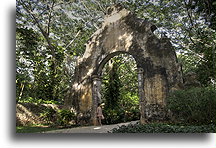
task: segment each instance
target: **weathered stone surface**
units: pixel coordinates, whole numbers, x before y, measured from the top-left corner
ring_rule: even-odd
[[[171,114],[169,110],[168,110],[161,104],[147,104],[145,108],[145,113],[147,121],[161,121],[165,120],[166,122],[166,120],[171,118]]]
[[[168,38],[166,37],[159,39],[155,36],[153,32],[156,28],[156,26],[150,22],[137,18],[133,13],[118,5],[110,7],[107,11],[107,15],[101,28],[94,33],[86,45],[86,50],[82,58],[79,59],[75,71],[75,77],[72,88],[70,97],[65,100],[65,106],[72,106],[79,112],[84,112],[91,111],[91,123],[96,123],[96,115],[95,113],[97,105],[101,100],[100,90],[101,88],[101,75],[103,67],[111,58],[121,53],[126,53],[132,55],[137,63],[138,75],[138,87],[140,100],[141,122],[145,122],[148,117],[151,112],[155,112],[155,108],[151,111],[151,108],[148,108],[148,114],[147,116],[146,108],[152,104],[164,107],[167,104],[165,99],[169,91],[179,89],[182,85],[182,79],[181,68],[178,64],[176,54]]]

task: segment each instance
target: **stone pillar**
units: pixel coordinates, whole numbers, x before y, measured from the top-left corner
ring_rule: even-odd
[[[93,125],[96,125],[97,124],[97,120],[96,111],[98,103],[101,103],[101,93],[100,95],[101,89],[101,78],[97,75],[93,75],[92,78],[92,119]]]
[[[141,124],[142,124],[146,123],[145,112],[146,101],[144,91],[144,73],[143,68],[138,68],[138,89],[139,97],[140,101],[139,99],[140,107],[140,115],[141,113],[140,120]]]

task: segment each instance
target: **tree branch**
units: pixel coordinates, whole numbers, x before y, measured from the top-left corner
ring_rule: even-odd
[[[54,68],[54,73],[56,73],[56,72],[57,68],[56,70],[57,65],[56,62],[55,47],[53,46],[51,41],[49,37],[49,32],[46,32],[45,30],[40,23],[38,19],[32,11],[30,8],[29,10],[27,5],[26,7],[26,4],[21,0],[21,2],[23,6],[24,10],[26,10],[26,11],[34,21],[37,26],[41,32],[47,42],[48,46],[48,49],[50,49],[52,57],[53,67],[54,65],[53,70]],[[49,23],[51,21],[51,17],[50,19]]]
[[[50,9],[50,12],[49,12],[48,18],[50,18],[48,19],[48,25],[47,25],[47,34],[48,34],[48,37],[50,33],[50,24],[51,24],[51,18],[52,18],[53,7],[54,8],[55,1],[52,2],[51,8],[49,8]],[[49,6],[48,6],[49,7]]]
[[[189,11],[188,4],[187,5],[186,0],[184,0],[184,3],[187,10],[187,14],[189,18],[190,22],[193,28],[194,24],[192,18],[192,17]],[[188,2],[191,3],[191,1]]]
[[[106,9],[101,5],[100,4],[98,1],[95,1],[99,6],[103,13],[106,14]]]
[[[80,33],[81,31],[80,29],[76,34],[74,38],[72,39],[68,45],[67,44],[65,48],[68,48],[75,40]]]
[[[87,12],[91,17],[92,19],[93,17],[90,11],[89,10],[89,9],[82,0],[81,2],[85,8]],[[93,23],[93,26],[97,29],[99,29],[99,27]]]

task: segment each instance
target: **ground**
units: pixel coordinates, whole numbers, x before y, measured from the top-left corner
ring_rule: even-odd
[[[42,133],[108,133],[108,131],[110,131],[114,128],[116,128],[123,125],[134,124],[138,122],[139,121],[131,121],[133,122],[122,123],[110,125],[94,126],[79,127],[75,128],[62,129],[50,131],[44,132]]]

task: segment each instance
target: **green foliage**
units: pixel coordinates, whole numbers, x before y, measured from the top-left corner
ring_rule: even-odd
[[[46,124],[50,124],[54,122],[55,122],[56,118],[56,111],[52,108],[46,108],[45,111],[44,109],[42,113],[40,113],[40,118],[45,121],[48,123]]]
[[[124,122],[139,120],[140,118],[140,110],[135,106],[128,108],[122,108],[108,109],[110,108],[104,109],[103,113],[105,117],[105,120],[104,118],[103,123],[108,124],[114,124]]]
[[[69,125],[69,122],[75,119],[75,113],[69,110],[65,109],[60,109],[62,110],[58,110],[57,115],[57,121],[58,125],[67,126]]]
[[[114,62],[110,67],[108,75],[108,79],[105,84],[105,91],[104,95],[105,103],[104,114],[106,118],[105,117],[106,123],[107,124],[108,124],[120,122],[122,114],[118,114],[123,112],[119,112],[119,106],[120,92],[121,82],[119,78],[119,75],[117,69],[118,67],[116,63]]]
[[[206,1],[198,0],[191,0],[193,1],[188,1],[187,8],[197,11],[195,12],[202,16],[206,19],[206,21],[210,22],[209,26],[215,30],[216,30],[215,25],[216,27],[215,23],[216,25],[215,10],[216,0],[210,0]]]
[[[138,108],[139,102],[139,97],[135,94],[133,93],[135,92],[129,92],[123,91],[125,92],[121,92],[121,99],[119,103],[120,103],[122,108],[124,108],[124,110],[130,110],[130,108]]]
[[[193,0],[189,1],[181,0],[176,1],[162,0],[149,1],[131,0],[124,1],[120,0],[114,0],[110,1],[104,0],[97,1],[93,0],[72,1],[56,0],[40,1],[16,0],[16,24],[17,28],[16,33],[16,91],[17,101],[24,101],[30,97],[35,98],[45,101],[55,101],[62,102],[68,91],[73,78],[75,63],[77,56],[82,56],[85,50],[85,44],[94,32],[101,26],[107,7],[120,2],[126,8],[137,14],[137,16],[143,19],[152,21],[159,28],[153,33],[160,38],[162,34],[166,34],[171,39],[171,43],[175,46],[176,51],[180,52],[180,61],[182,64],[184,72],[193,71],[197,73],[199,81],[205,86],[215,81],[215,24],[215,13],[214,8],[215,4],[215,0],[209,1],[205,3],[201,0]],[[111,87],[115,83],[120,82],[126,87],[120,87],[120,100],[128,100],[126,96],[133,100],[137,97],[129,97],[131,96],[137,96],[137,88],[136,84],[137,80],[136,74],[134,74],[135,70],[131,68],[124,63],[119,66],[124,70],[119,72],[120,80],[106,85]],[[117,91],[119,87],[112,87],[113,91]],[[124,92],[135,92],[128,95]],[[112,96],[118,98],[119,94]],[[116,98],[113,103],[118,102]]]
[[[103,113],[106,118],[105,118],[103,122],[106,124],[114,124],[118,123],[123,122],[124,114],[124,110],[122,110],[119,108],[112,109],[108,108],[104,110]]]
[[[47,131],[56,130],[59,128],[51,127],[37,126],[18,126],[20,127],[16,127],[16,133],[38,133]]]
[[[193,0],[187,1],[183,0],[173,1],[168,0],[144,1],[135,0],[123,2],[124,6],[134,12],[140,17],[152,21],[157,25],[158,29],[154,33],[160,38],[164,34],[169,37],[176,50],[180,53],[182,65],[184,71],[194,71],[197,73],[199,81],[205,86],[211,84],[213,80],[215,82],[216,73],[215,70],[215,54],[216,56],[215,45],[216,41],[214,24],[216,23],[215,18],[215,14],[214,7],[216,3],[215,0],[205,2],[204,4],[202,0]],[[182,59],[181,53],[184,57]]]
[[[140,119],[139,101],[139,98],[136,93],[132,92],[130,92],[122,91],[121,94],[121,99],[119,103],[121,107],[121,108],[124,112],[124,118],[122,119],[123,121],[124,122],[138,120]]]
[[[136,64],[132,56],[125,54],[120,54],[120,55],[113,57],[104,67],[103,77],[102,98],[103,102],[105,102],[104,114],[106,118],[105,118],[104,122],[107,124],[111,124],[129,121],[134,120],[138,120],[140,116],[139,109],[139,98],[137,92],[137,79]]]
[[[121,82],[119,78],[119,75],[117,69],[118,68],[116,64],[117,63],[113,63],[113,64],[109,72],[108,78],[108,82],[106,83],[105,84],[105,92],[104,96],[106,100],[105,105],[106,103],[106,108],[114,109],[119,106],[118,105],[118,104],[120,97],[120,92]]]
[[[31,79],[32,67],[33,63],[34,65],[34,61],[36,58],[36,51],[39,43],[38,43],[40,39],[39,40],[39,36],[33,29],[23,28],[17,28],[16,31],[16,67],[17,65],[16,72],[16,96],[17,96],[16,100],[18,101],[22,98],[25,97],[29,97],[31,94],[31,92],[30,92],[32,88],[31,82],[32,78]]]
[[[170,95],[167,99],[167,106],[171,111],[175,120],[175,122],[178,122],[188,124],[193,124],[197,125],[204,124],[209,124],[213,123],[216,124],[216,102],[215,91],[214,89],[210,87],[205,87],[207,88],[193,88],[186,90],[181,90],[175,91],[172,93]]]
[[[216,126],[213,124],[208,125],[194,126],[175,125],[164,124],[160,123],[162,124],[143,124],[145,125],[139,124],[130,124],[127,126],[124,125],[119,127],[120,128],[115,128],[110,131],[110,132],[115,133],[215,133],[216,131]]]
[[[34,98],[30,97],[25,97],[27,98],[21,98],[23,99],[19,100],[19,103],[28,103],[43,104],[59,104],[59,102],[54,100],[47,100]]]
[[[185,75],[186,74],[190,72],[196,72],[197,68],[197,64],[199,63],[199,56],[198,58],[195,54],[194,56],[194,53],[185,53],[183,54],[184,53],[180,54],[177,56],[180,63],[181,63],[182,67],[182,71]]]

